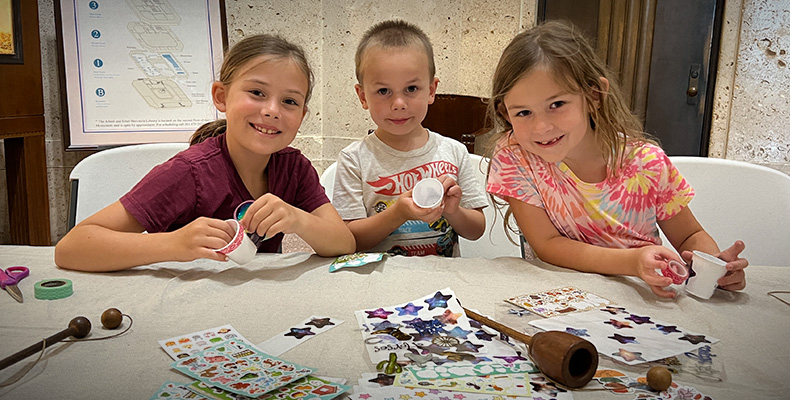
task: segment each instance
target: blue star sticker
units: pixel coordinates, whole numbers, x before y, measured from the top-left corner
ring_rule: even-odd
[[[587,329],[577,329],[570,327],[566,327],[565,331],[573,335],[580,337],[585,336],[589,337],[590,336],[587,332]]]
[[[417,306],[410,302],[405,306],[403,307],[395,307],[396,311],[398,311],[399,315],[399,316],[408,315],[412,315],[416,316],[421,309],[425,307],[421,306]]]
[[[635,340],[635,337],[631,336],[626,336],[616,333],[612,336],[607,337],[614,340],[616,340],[622,344],[626,344],[631,343],[638,344],[638,341]]]
[[[308,327],[303,329],[297,328],[290,328],[290,332],[285,334],[284,336],[293,336],[297,339],[301,339],[306,336],[311,335],[315,335],[315,333],[311,332],[311,328]]]
[[[433,298],[425,300],[425,303],[429,304],[429,311],[439,307],[443,308],[447,308],[447,300],[451,299],[453,295],[444,295],[439,291],[437,291]]]

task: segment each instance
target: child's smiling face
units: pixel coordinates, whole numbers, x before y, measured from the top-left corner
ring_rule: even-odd
[[[521,147],[551,163],[576,158],[588,158],[591,152],[598,152],[590,124],[586,100],[581,92],[571,93],[557,81],[553,74],[544,68],[535,68],[522,77],[504,97],[503,101],[506,111],[506,117],[513,127],[513,135]]]
[[[238,146],[256,154],[270,155],[286,147],[294,140],[306,111],[305,102],[308,89],[308,79],[304,72],[292,59],[285,57],[260,56],[252,60],[238,72],[230,84],[215,83],[213,89],[214,101],[218,110],[226,114],[227,122],[227,138],[230,148]]]
[[[371,117],[377,125],[377,134],[386,143],[390,140],[400,141],[404,139],[419,137],[425,134],[421,124],[426,115],[428,107],[434,100],[438,79],[431,79],[428,58],[423,50],[412,47],[395,48],[376,46],[367,50],[361,66],[362,80],[355,88],[364,109],[369,110]]]

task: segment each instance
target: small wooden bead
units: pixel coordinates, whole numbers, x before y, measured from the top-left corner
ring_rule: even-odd
[[[121,312],[116,308],[109,308],[102,313],[101,318],[101,322],[104,327],[108,329],[114,329],[121,325],[123,316]]]
[[[653,389],[660,392],[665,390],[669,388],[671,384],[672,380],[672,375],[670,371],[664,367],[656,366],[649,369],[646,377],[648,385]]]

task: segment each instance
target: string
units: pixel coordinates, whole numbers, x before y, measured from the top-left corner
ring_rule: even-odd
[[[771,296],[785,304],[790,306],[790,302],[787,301],[783,299],[778,296],[775,295],[778,294],[789,294],[790,292],[790,291],[770,291],[766,293],[768,294],[767,295]]]
[[[0,387],[4,387],[9,386],[17,382],[23,378],[39,361],[42,357],[45,351],[46,347],[46,339],[42,339],[42,348],[37,359],[31,364],[21,370],[16,374],[20,375],[16,378],[2,383],[0,383]]]
[[[61,342],[76,342],[93,341],[109,339],[119,336],[127,332],[133,325],[133,321],[132,317],[126,314],[122,314],[122,317],[128,317],[131,323],[122,331],[112,335],[104,337],[91,338],[75,339],[65,339]]]

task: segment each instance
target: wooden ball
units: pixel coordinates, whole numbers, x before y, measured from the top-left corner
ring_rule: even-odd
[[[104,327],[108,329],[114,329],[121,325],[123,316],[121,312],[116,308],[109,308],[102,313],[101,318],[101,322]]]
[[[672,382],[672,374],[666,367],[656,366],[649,369],[646,376],[648,385],[653,389],[657,391],[663,391],[669,388]]]

